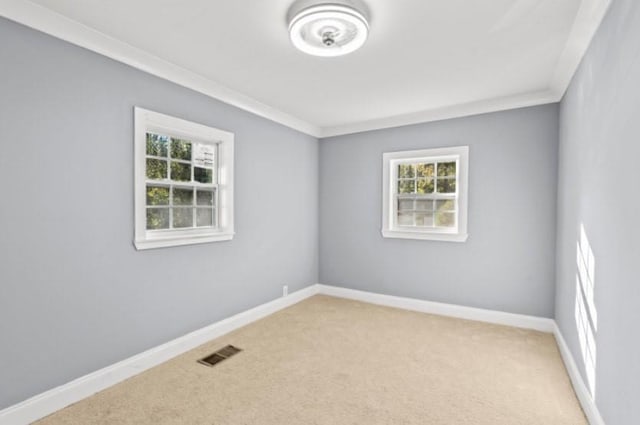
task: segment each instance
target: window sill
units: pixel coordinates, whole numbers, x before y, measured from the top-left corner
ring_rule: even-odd
[[[207,243],[232,240],[234,235],[233,231],[228,233],[219,233],[200,236],[181,237],[148,239],[138,240],[134,241],[135,248],[138,250],[142,250],[166,247],[180,246],[187,245]]]
[[[468,235],[467,233],[447,233],[410,231],[406,231],[383,229],[381,233],[384,238],[393,238],[404,239],[423,240],[442,241],[451,242],[466,242]]]

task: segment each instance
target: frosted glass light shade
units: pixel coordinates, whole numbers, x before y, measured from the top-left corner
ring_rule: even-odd
[[[311,55],[328,57],[345,55],[359,49],[367,41],[369,26],[366,17],[356,9],[346,5],[330,4],[322,4],[306,8],[297,13],[290,19],[289,26],[290,38],[295,47],[304,52]]]

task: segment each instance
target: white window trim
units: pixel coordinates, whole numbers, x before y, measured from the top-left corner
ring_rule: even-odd
[[[234,192],[233,188],[234,174],[233,168],[234,162],[234,134],[221,130],[141,108],[135,106],[134,113],[134,139],[135,151],[134,155],[135,191],[134,207],[135,211],[135,226],[134,244],[137,250],[232,240],[234,235]],[[193,140],[198,140],[204,142],[217,143],[218,159],[218,202],[216,209],[218,226],[214,228],[192,228],[181,230],[159,231],[147,231],[146,226],[146,135],[147,131],[154,131]]]
[[[468,239],[467,226],[468,186],[468,166],[469,146],[463,146],[454,147],[383,153],[383,183],[382,228],[381,233],[384,238],[394,238],[441,241],[464,242]],[[452,230],[427,228],[426,229],[416,228],[409,229],[405,227],[401,228],[395,225],[396,205],[393,194],[397,192],[397,164],[404,162],[416,162],[422,160],[426,162],[440,161],[448,159],[457,159],[459,164],[457,168],[457,197],[458,201],[457,228]]]

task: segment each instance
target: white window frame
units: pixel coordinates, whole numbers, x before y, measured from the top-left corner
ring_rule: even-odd
[[[396,238],[441,241],[464,242],[468,239],[467,226],[468,188],[468,168],[469,146],[463,146],[407,151],[383,153],[383,177],[382,236],[386,238]],[[457,203],[456,226],[452,228],[428,228],[401,226],[397,225],[397,205],[398,165],[405,163],[415,163],[422,162],[426,163],[450,161],[457,161],[456,174],[456,195]]]
[[[134,244],[137,250],[232,240],[234,234],[234,192],[233,188],[234,174],[233,170],[234,158],[234,134],[229,132],[141,108],[134,107],[134,132],[135,198],[134,202],[135,216],[135,228]],[[146,186],[148,182],[146,176],[146,132],[152,132],[199,142],[217,145],[217,202],[214,210],[216,227],[158,230],[146,230]]]

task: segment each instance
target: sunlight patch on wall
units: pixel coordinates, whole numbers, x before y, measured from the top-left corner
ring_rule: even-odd
[[[594,293],[595,275],[595,258],[583,225],[581,223],[580,230],[580,234],[577,246],[577,263],[576,286],[575,316],[583,362],[585,367],[587,381],[592,397],[595,397],[596,381],[595,373],[596,369],[596,351],[597,311],[595,307]]]

